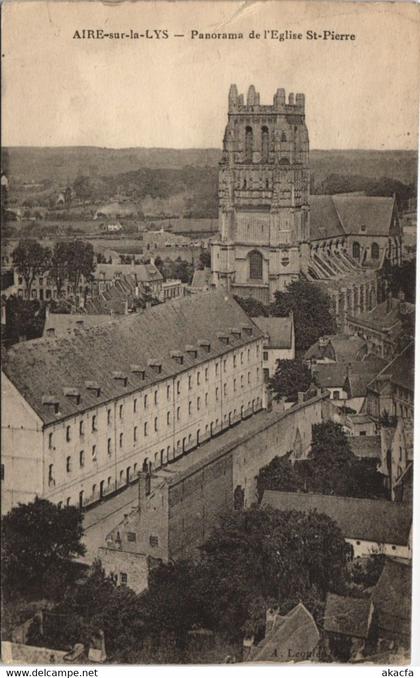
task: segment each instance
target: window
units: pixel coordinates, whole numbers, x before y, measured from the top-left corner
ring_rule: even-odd
[[[170,423],[170,413],[168,410],[167,415],[167,424],[169,427]]]
[[[156,416],[154,419],[154,431],[157,432],[158,430],[158,419]]]
[[[219,364],[217,361],[215,364],[215,375],[217,376],[219,372]]]
[[[220,388],[216,387],[215,395],[216,399],[217,402],[219,399],[219,389]]]
[[[71,497],[68,497],[66,500],[66,505],[69,506],[70,506],[71,501]]]
[[[120,574],[120,579],[121,585],[127,585],[128,581],[128,577],[126,573],[122,572]]]
[[[200,397],[197,397],[197,411],[201,410],[200,409],[201,400]]]
[[[119,418],[122,419],[123,417],[123,405],[122,403],[119,407]]]
[[[261,253],[257,251],[253,251],[248,255],[249,263],[249,275],[250,279],[254,279],[254,280],[263,278],[263,259]]]
[[[107,424],[109,425],[111,422],[111,411],[109,408],[107,411]]]
[[[167,388],[167,398],[169,401],[170,397],[170,391],[171,393],[170,385],[168,385]]]
[[[127,541],[130,542],[136,542],[136,533],[132,532],[127,532]]]
[[[248,372],[247,379],[248,384],[250,384],[250,372]]]
[[[333,393],[333,399],[340,399],[340,391],[338,390],[334,390]]]
[[[71,472],[71,458],[69,455],[66,459],[66,470],[67,472]]]
[[[84,452],[82,449],[79,454],[79,461],[80,467],[84,467],[85,460],[84,456]]]
[[[133,430],[133,441],[136,442],[137,440],[137,426],[135,426]]]
[[[241,388],[244,386],[244,377],[242,374],[240,378]]]
[[[120,433],[119,438],[119,447],[121,448],[123,445],[123,433]]]
[[[205,371],[205,381],[208,381],[208,369],[206,366]]]
[[[268,360],[268,351],[264,351],[263,354],[263,360],[266,361]]]
[[[192,403],[193,402],[189,401],[188,406],[188,414],[191,415],[192,413]]]
[[[192,387],[192,378],[190,375],[188,378],[188,388],[191,389]]]
[[[0,470],[1,476],[1,480],[4,480],[4,464],[1,464],[1,472]]]
[[[145,395],[144,398],[144,407],[146,410],[147,406],[147,395]]]
[[[227,360],[226,358],[223,362],[223,367],[225,373],[227,369]]]
[[[107,480],[107,484],[109,488],[111,485],[112,480],[111,477],[108,477]]]
[[[79,431],[80,435],[83,435],[84,433],[84,422],[82,419],[79,424]]]
[[[158,537],[156,536],[150,535],[149,539],[149,543],[151,547],[158,547],[159,543]]]
[[[144,424],[144,436],[147,437],[148,433],[148,425],[146,421]]]
[[[226,382],[223,386],[223,392],[226,397],[227,394],[227,386]]]
[[[247,359],[249,363],[250,360],[250,349],[248,349],[247,352]]]
[[[107,443],[107,451],[108,455],[111,455],[112,451],[111,444],[111,438],[108,438]]]
[[[252,163],[253,155],[253,131],[251,126],[247,126],[245,130],[245,163]]]
[[[262,161],[263,163],[267,163],[269,159],[269,132],[267,127],[263,125],[261,132],[261,147]]]
[[[66,441],[69,442],[71,440],[70,427],[71,426],[67,426],[66,429]]]
[[[155,391],[154,394],[154,404],[157,405],[158,401],[158,391]]]
[[[373,242],[371,246],[371,258],[374,259],[379,259],[379,247],[378,243],[374,242]]]
[[[207,407],[208,403],[208,393],[205,393],[205,404]]]
[[[240,363],[243,364],[243,352],[241,352],[240,355]]]
[[[236,355],[234,355],[233,358],[233,366],[235,369],[236,365]]]
[[[97,430],[96,423],[96,419],[97,421],[96,415],[93,415],[92,418],[92,432],[96,431]]]
[[[177,384],[177,393],[179,396],[180,392],[180,382],[178,379]]]
[[[137,409],[137,399],[134,399],[133,404],[133,412],[136,413]]]
[[[197,385],[200,385],[200,372],[197,372]]]
[[[235,393],[236,390],[236,379],[234,379],[233,382],[233,389]]]
[[[51,464],[49,465],[48,478],[48,483],[51,484],[53,483],[53,464]]]
[[[358,259],[360,258],[360,244],[357,242],[353,242],[352,250],[352,254],[353,258]]]
[[[180,407],[177,407],[176,416],[178,421],[180,418]]]
[[[96,445],[93,445],[92,448],[92,461],[96,461],[97,458],[96,453]]]
[[[49,433],[48,440],[48,448],[51,449],[52,449],[53,445],[53,433]]]

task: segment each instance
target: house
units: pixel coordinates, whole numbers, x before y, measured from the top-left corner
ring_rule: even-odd
[[[401,650],[410,648],[411,624],[412,571],[409,563],[391,558],[387,558],[381,575],[373,590],[372,597],[377,617],[377,622],[380,644],[384,650]]]
[[[109,219],[132,218],[138,216],[138,208],[134,204],[113,202],[107,205],[100,207],[96,212],[93,218],[95,220],[102,218]]]
[[[279,361],[284,360],[295,360],[295,337],[293,313],[292,312],[286,317],[253,317],[254,321],[264,334],[263,368],[266,379],[273,377],[276,371]]]
[[[181,280],[175,279],[170,279],[163,281],[161,292],[159,296],[159,300],[163,302],[184,296],[187,290],[186,286]]]
[[[329,593],[327,596],[323,620],[323,628],[327,635],[327,643],[331,643],[331,635],[351,639],[351,645],[349,649],[349,661],[354,660],[363,653],[365,647],[365,643],[368,639],[373,616],[374,606],[371,598],[357,598]]]
[[[378,373],[382,370],[386,363],[383,359],[376,357],[369,357],[362,361],[346,363],[330,363],[316,364],[312,366],[312,373],[321,387],[328,390],[331,398],[335,404],[353,409],[356,414],[360,413],[363,406],[367,392],[368,385]]]
[[[244,644],[244,652],[243,661],[248,662],[300,662],[317,659],[317,646],[321,637],[314,619],[312,615],[303,604],[299,603],[285,615],[281,616],[277,609],[268,609],[266,615],[266,622],[265,637],[256,645]]]
[[[326,335],[318,339],[305,353],[303,359],[310,364],[315,364],[344,363],[360,361],[364,359],[368,352],[366,343],[364,339],[356,335],[342,334]]]
[[[100,229],[103,231],[108,232],[115,232],[113,233],[121,232],[123,229],[122,225],[118,222],[114,222],[110,223],[104,223],[100,225]]]
[[[413,461],[413,441],[412,428],[405,425],[402,418],[398,417],[395,423],[391,425],[381,427],[381,457],[378,471],[384,476],[384,485],[388,491],[390,499],[394,500],[401,500],[401,493],[403,489],[402,479],[406,472],[408,467]]]
[[[411,507],[407,504],[391,502],[386,500],[357,498],[307,493],[282,492],[267,490],[264,493],[262,504],[281,511],[300,511],[304,512],[315,511],[325,514],[335,521],[342,532],[346,540],[353,548],[354,557],[369,555],[377,552],[407,560],[411,560],[411,534],[412,512]]]
[[[356,317],[348,314],[347,320],[348,332],[359,335],[366,343],[368,352],[390,361],[400,349],[400,340],[402,336],[414,336],[414,304],[405,302],[403,293],[398,299],[388,296],[387,300],[372,309],[360,314]]]
[[[367,436],[375,436],[377,433],[377,422],[370,416],[364,413],[358,414],[347,414],[344,426],[347,433],[352,437]]]
[[[151,460],[154,469],[199,446],[201,442],[262,409],[265,398],[262,368],[262,334],[232,297],[221,291],[179,299],[122,317],[118,321],[88,328],[71,336],[38,339],[14,345],[3,357],[3,377],[2,437],[3,449],[2,509],[6,512],[20,501],[25,503],[39,496],[60,504],[86,506],[127,485],[134,479],[146,459]]]
[[[378,421],[385,413],[390,416],[400,416],[411,426],[414,418],[414,345],[412,341],[368,383],[365,401],[363,405],[363,411]]]
[[[95,280],[98,282],[100,290],[112,284],[116,278],[120,278],[124,275],[132,274],[136,277],[137,281],[143,285],[146,291],[150,292],[154,297],[158,299],[162,291],[163,277],[161,273],[153,263],[146,264],[142,263],[130,263],[126,264],[122,263],[117,264],[97,263],[94,274]]]

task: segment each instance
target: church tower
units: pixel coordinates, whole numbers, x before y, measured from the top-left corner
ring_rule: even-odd
[[[303,94],[289,94],[287,103],[284,89],[277,89],[271,105],[260,105],[260,97],[253,84],[249,88],[245,103],[243,94],[239,94],[236,85],[232,85],[229,92],[228,105],[228,119],[223,141],[223,153],[219,171],[219,239],[211,245],[212,283],[218,287],[222,286],[241,296],[252,296],[266,303],[272,300],[275,291],[282,290],[305,269],[309,253],[309,143],[305,117],[305,99]]]

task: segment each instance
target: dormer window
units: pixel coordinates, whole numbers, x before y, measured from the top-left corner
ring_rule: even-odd
[[[202,339],[197,341],[199,347],[200,347],[208,353],[210,352],[211,348],[211,344],[209,340],[205,339]]]
[[[130,368],[131,372],[137,375],[140,379],[144,380],[145,378],[145,370],[139,365],[134,364],[130,366]]]
[[[156,373],[160,374],[162,370],[162,365],[160,361],[158,360],[153,359],[148,361],[148,364]]]
[[[80,403],[80,392],[77,388],[69,387],[64,387],[63,392],[66,397],[74,399],[77,405]]]
[[[235,328],[235,327],[230,329],[231,334],[232,334],[235,339],[240,339],[241,337],[241,329],[239,328]]]
[[[99,397],[101,393],[101,388],[97,382],[91,381],[86,381],[85,384],[86,389],[95,393],[96,397]]]
[[[112,376],[115,380],[120,381],[123,385],[125,387],[127,386],[128,380],[127,376],[121,372],[119,371],[114,371],[113,373],[112,371]]]
[[[366,226],[365,224],[361,224],[360,229],[361,232],[366,232],[367,228],[366,230]]]
[[[198,352],[197,348],[191,345],[187,345],[185,348],[186,353],[192,358],[195,359],[197,358]]]
[[[226,345],[227,345],[230,343],[230,339],[228,334],[222,333],[219,332],[217,335],[219,340]]]
[[[253,333],[253,329],[251,326],[247,325],[242,325],[242,330],[249,336],[251,336]]]
[[[58,414],[59,412],[59,401],[57,397],[54,395],[48,394],[42,396],[42,404],[50,408],[55,413],[53,414]]]
[[[175,360],[175,362],[182,365],[184,362],[184,356],[182,352],[180,351],[174,350],[170,352],[170,357]]]

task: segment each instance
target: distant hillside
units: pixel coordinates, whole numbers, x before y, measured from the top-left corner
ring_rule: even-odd
[[[221,149],[173,149],[151,148],[112,149],[92,147],[59,147],[55,148],[19,147],[10,147],[2,150],[2,168],[8,175],[11,182],[34,182],[50,179],[56,184],[72,183],[77,176],[99,177],[124,174],[147,168],[152,169],[171,169],[176,170],[188,167],[216,168],[221,156]],[[328,175],[356,175],[373,178],[387,177],[409,184],[416,182],[417,162],[417,155],[415,151],[406,151],[312,150],[310,156],[313,186],[318,186]]]

